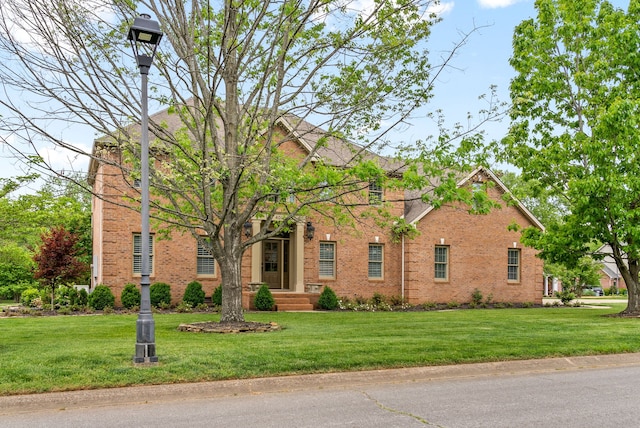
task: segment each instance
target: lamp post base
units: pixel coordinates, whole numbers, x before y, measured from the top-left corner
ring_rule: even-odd
[[[155,335],[155,323],[151,312],[149,311],[142,310],[136,323],[136,337],[135,354],[133,358],[133,363],[154,363],[158,362],[158,358],[156,354]],[[147,285],[146,287],[142,287],[146,295],[149,288]]]
[[[155,344],[151,343],[136,343],[135,347],[136,353],[133,358],[133,362],[136,364],[145,363],[158,363],[158,358],[155,352]]]

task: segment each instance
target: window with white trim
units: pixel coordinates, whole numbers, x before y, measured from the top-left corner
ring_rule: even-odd
[[[368,190],[369,205],[378,205],[382,203],[383,197],[383,190],[381,185],[375,182],[370,182]]]
[[[383,279],[383,245],[379,244],[369,244],[368,259],[368,277],[371,279]]]
[[[437,280],[448,280],[449,264],[449,246],[436,245],[434,253],[434,278]]]
[[[319,277],[324,278],[335,278],[336,274],[335,264],[336,258],[335,256],[336,252],[336,244],[333,242],[320,242],[319,269]]]
[[[508,281],[512,282],[516,282],[520,281],[520,256],[521,254],[520,249],[508,249]]]
[[[142,272],[142,241],[141,234],[133,234],[133,274],[140,275]],[[149,273],[152,274],[154,270],[153,267],[154,242],[153,235],[149,235]]]
[[[215,275],[215,261],[212,255],[206,247],[198,241],[197,246],[197,275]]]

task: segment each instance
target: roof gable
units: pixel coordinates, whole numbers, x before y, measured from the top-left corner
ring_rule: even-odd
[[[503,182],[499,179],[495,173],[488,169],[483,167],[478,167],[458,181],[457,186],[459,188],[464,186],[471,181],[481,181],[487,179],[494,181],[502,192],[511,196],[516,203],[514,207],[520,211],[535,227],[544,230],[544,226],[510,191]],[[421,201],[414,198],[407,198],[411,200],[406,203],[405,216],[405,220],[410,223],[416,224],[436,208]]]

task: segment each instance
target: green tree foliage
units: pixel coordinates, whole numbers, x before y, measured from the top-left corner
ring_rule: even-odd
[[[596,286],[600,285],[600,270],[603,264],[595,260],[590,256],[584,256],[578,261],[576,265],[571,268],[558,264],[549,263],[545,265],[545,273],[557,278],[561,281],[563,289],[574,293],[579,296],[582,294],[582,289],[588,286]]]
[[[141,302],[141,293],[135,284],[129,283],[125,285],[120,297],[123,307],[130,309],[137,306],[140,306]]]
[[[191,305],[191,307],[195,307],[199,305],[204,303],[205,299],[205,293],[202,288],[202,284],[197,281],[193,281],[188,284],[183,297],[183,302],[187,303]]]
[[[0,52],[15,60],[10,69],[0,63],[0,79],[48,103],[42,113],[48,121],[76,121],[92,128],[104,144],[123,150],[114,164],[113,151],[98,146],[90,157],[121,169],[120,175],[129,181],[139,170],[139,126],[131,126],[131,119],[140,117],[138,90],[132,83],[139,72],[124,42],[127,29],[141,8],[160,22],[164,35],[151,72],[151,105],[167,107],[167,121],[184,127],[169,131],[167,122],[150,122],[155,160],[151,167],[152,214],[168,233],[173,228],[190,231],[197,240],[204,230],[208,237],[204,244],[218,264],[223,285],[221,322],[243,320],[241,266],[243,253],[259,241],[290,230],[293,224],[311,213],[325,216],[338,224],[354,227],[360,214],[389,225],[398,220],[384,205],[370,209],[365,195],[371,181],[389,190],[405,186],[420,192],[416,197],[437,204],[459,199],[471,200],[471,193],[454,186],[460,176],[449,171],[482,141],[478,131],[461,127],[413,144],[397,163],[371,154],[389,146],[389,134],[430,101],[435,81],[448,62],[430,63],[427,42],[437,17],[431,14],[432,0],[382,1],[333,0],[305,2],[286,0],[203,2],[148,1],[111,3],[108,15],[96,14],[94,1],[59,0],[53,8],[48,0],[5,0],[0,11]],[[15,130],[29,129],[45,141],[80,152],[44,126],[34,127],[33,111],[41,104],[29,103],[28,115],[19,100],[0,98],[0,103],[9,113],[0,126],[27,142],[32,139]],[[258,216],[268,225],[246,240],[243,224]],[[282,150],[293,135],[301,139],[307,151],[295,156]],[[33,44],[25,44],[10,35],[20,30],[33,37]],[[66,49],[57,50],[32,48],[39,39]],[[139,209],[139,201],[117,199],[108,201]],[[482,117],[495,113],[493,97]],[[327,148],[338,140],[345,143],[339,151]],[[451,141],[462,137],[461,150],[455,150]],[[43,156],[36,156],[37,165],[46,168]],[[454,51],[466,41],[466,34]]]
[[[25,289],[36,285],[33,275],[35,267],[31,252],[25,248],[14,243],[9,243],[0,246],[0,296],[18,301],[21,293]]]
[[[88,265],[78,258],[79,250],[77,246],[78,241],[78,237],[64,229],[64,227],[54,227],[50,232],[43,234],[41,238],[42,243],[38,251],[34,256],[34,261],[37,265],[34,277],[39,280],[44,287],[48,287],[51,291],[52,295],[52,306],[56,288],[63,283],[70,282],[86,276],[89,269]]]
[[[515,197],[526,206],[543,225],[560,222],[563,215],[568,213],[567,208],[564,203],[564,199],[547,187],[541,185],[539,181],[535,179],[526,180],[519,174],[512,172],[505,172],[499,177]]]
[[[330,310],[335,310],[338,306],[338,299],[334,291],[329,287],[325,286],[319,297],[318,305],[321,309]]]
[[[98,285],[88,297],[88,305],[92,308],[96,310],[103,310],[108,307],[113,308],[115,304],[115,297],[112,292],[110,288],[105,285]]]
[[[30,191],[29,187],[36,185],[37,174],[25,177],[17,177],[9,179],[0,179],[0,243],[11,242],[17,245],[27,247],[37,247],[40,242],[40,237],[43,232],[57,226],[62,226],[79,237],[78,244],[85,262],[89,262],[91,253],[91,208],[90,193],[82,183],[82,177],[74,175],[70,176],[76,181],[68,181],[55,177],[49,177],[36,191]]]
[[[266,284],[262,284],[255,296],[254,301],[255,306],[257,310],[264,311],[268,311],[272,310],[275,303],[275,301],[271,292]]]
[[[640,268],[640,142],[640,83],[637,72],[640,61],[640,4],[632,0],[627,11],[615,8],[607,1],[536,0],[537,17],[521,22],[514,31],[512,64],[517,74],[511,83],[512,121],[508,137],[503,140],[503,159],[520,168],[525,181],[535,180],[537,185],[562,202],[566,209],[560,220],[548,222],[545,231],[525,230],[522,241],[541,250],[541,256],[546,260],[574,268],[585,255],[603,256],[592,251],[602,244],[609,244],[614,259],[629,289],[628,314],[640,314],[638,275]]]
[[[165,283],[158,282],[150,285],[150,301],[152,306],[156,307],[165,306],[169,306],[171,303],[171,296],[170,285]]]
[[[0,179],[0,294],[17,298],[22,290],[35,282],[34,274],[33,249],[41,245],[41,237],[43,233],[57,226],[63,226],[78,237],[76,257],[88,265],[91,258],[91,228],[90,195],[83,186],[56,178],[50,178],[35,191],[29,189],[36,184],[37,174],[28,176]],[[77,281],[87,284],[89,280],[89,269]]]

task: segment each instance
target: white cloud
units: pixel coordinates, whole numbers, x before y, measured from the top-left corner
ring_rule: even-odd
[[[69,42],[60,26],[59,21],[65,21],[64,18],[54,19],[47,15],[57,13],[50,0],[11,0],[4,4],[0,13],[0,18],[2,22],[0,26],[0,35],[13,40],[17,44],[23,45],[29,50],[37,51],[46,53],[53,42],[64,49],[69,49]],[[68,0],[66,5],[85,14],[91,21],[96,22],[100,21],[111,22],[115,20],[115,12],[101,0]]]
[[[46,147],[40,150],[39,149],[39,154],[49,166],[52,169],[56,171],[86,171],[88,166],[88,157],[72,151],[56,146],[51,147]],[[90,153],[91,151],[91,146],[84,144],[75,144],[74,146],[79,152]]]
[[[491,9],[508,7],[513,5],[519,2],[521,0],[478,0],[478,4],[483,8],[487,8]]]
[[[441,2],[438,4],[434,4],[432,3],[427,7],[426,12],[427,15],[434,14],[440,17],[447,14],[451,12],[455,4],[452,0],[451,2]]]

